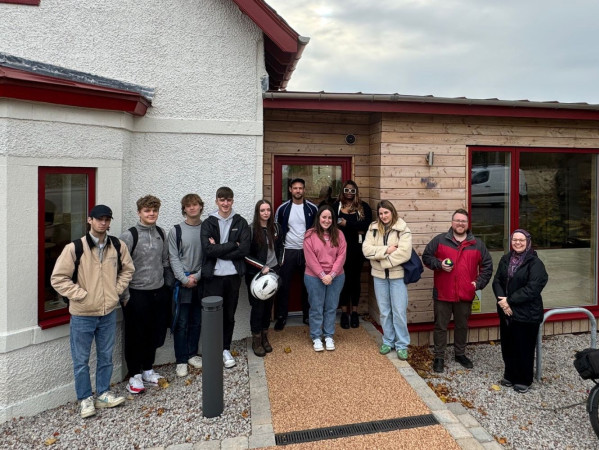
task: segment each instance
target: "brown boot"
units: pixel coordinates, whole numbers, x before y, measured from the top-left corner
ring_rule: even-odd
[[[252,334],[252,348],[256,356],[263,357],[265,356],[266,352],[262,344],[262,337],[260,333],[256,334]]]
[[[273,351],[271,344],[269,343],[268,336],[268,330],[263,330],[262,333],[262,345],[266,353],[269,353]]]

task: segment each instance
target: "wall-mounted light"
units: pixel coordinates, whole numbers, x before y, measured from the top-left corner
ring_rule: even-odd
[[[351,145],[355,143],[356,141],[356,136],[352,134],[349,134],[345,136],[345,140],[346,144]]]
[[[434,152],[430,151],[432,152],[429,152],[425,159],[426,159],[427,162],[429,166],[433,166],[434,160]]]

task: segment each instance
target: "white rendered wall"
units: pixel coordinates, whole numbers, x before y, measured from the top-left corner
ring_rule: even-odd
[[[157,93],[145,117],[0,99],[0,422],[16,416],[33,414],[75,398],[68,340],[68,325],[41,331],[37,324],[37,167],[45,166],[97,167],[97,202],[111,205],[115,216],[111,232],[116,235],[136,222],[135,200],[149,193],[159,196],[163,203],[159,224],[167,229],[181,220],[179,200],[184,194],[197,191],[206,203],[204,218],[213,210],[215,189],[226,184],[235,191],[235,210],[251,221],[254,203],[262,197],[262,95],[259,79],[265,74],[262,33],[231,1],[219,0],[177,2],[177,9],[170,3],[111,0],[92,2],[43,0],[40,7],[0,4],[0,52],[154,88]],[[243,282],[237,311],[234,340],[249,336],[249,306]],[[115,380],[125,375],[120,333],[115,348]],[[171,336],[157,354],[157,363],[175,361]],[[19,367],[31,374],[21,383],[7,383],[14,376],[11,367]]]

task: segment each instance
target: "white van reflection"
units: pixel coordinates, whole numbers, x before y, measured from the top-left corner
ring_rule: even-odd
[[[473,166],[471,173],[471,200],[472,204],[490,204],[495,205],[507,203],[508,199],[509,185],[509,168],[505,166]],[[527,186],[525,176],[523,171],[519,168],[519,194],[521,198],[527,197]]]

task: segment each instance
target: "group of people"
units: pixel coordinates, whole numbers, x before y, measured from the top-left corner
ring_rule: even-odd
[[[67,245],[57,260],[51,278],[52,287],[69,301],[71,350],[76,390],[82,418],[95,415],[96,409],[121,405],[125,399],[111,392],[112,356],[116,331],[116,306],[122,302],[125,326],[125,357],[130,377],[126,389],[134,395],[160,383],[163,377],[153,370],[156,350],[164,344],[168,327],[173,333],[177,377],[187,377],[189,367],[202,368],[198,349],[201,330],[201,298],[209,296],[223,297],[223,366],[229,369],[237,364],[230,350],[242,277],[246,282],[251,309],[250,320],[253,352],[260,357],[272,351],[268,336],[273,305],[275,310],[275,331],[283,330],[287,321],[292,278],[297,271],[303,276],[302,307],[304,323],[309,325],[314,351],[335,350],[334,337],[337,307],[341,307],[341,328],[359,327],[357,309],[361,288],[360,276],[365,257],[370,263],[383,337],[380,354],[387,354],[394,348],[399,359],[407,360],[410,340],[407,324],[408,291],[405,284],[403,264],[411,258],[412,232],[389,200],[379,201],[374,222],[370,206],[360,199],[358,185],[351,180],[346,181],[336,201],[323,202],[319,208],[305,198],[305,181],[297,177],[289,183],[290,198],[275,211],[268,200],[257,201],[251,225],[233,210],[234,193],[228,186],[217,189],[215,201],[217,209],[202,222],[203,200],[194,192],[181,198],[182,221],[166,232],[156,224],[162,202],[151,194],[137,200],[138,222],[117,238],[107,235],[113,216],[110,207],[98,204],[89,212],[87,235]],[[443,372],[448,326],[453,315],[454,325],[455,360],[468,369],[474,365],[465,352],[471,304],[476,290],[483,289],[491,279],[493,268],[491,257],[483,242],[470,232],[468,212],[460,208],[453,214],[450,230],[431,239],[422,255],[423,263],[434,272],[434,372]],[[501,346],[506,369],[501,383],[525,393],[531,385],[535,338],[543,315],[541,292],[549,277],[533,249],[531,237],[525,230],[516,230],[511,237],[511,251],[501,259],[493,284],[500,320]],[[280,289],[272,298],[256,298],[251,288],[254,276],[271,272],[280,276]],[[95,338],[97,355],[96,398],[93,397],[89,367],[90,348]]]

